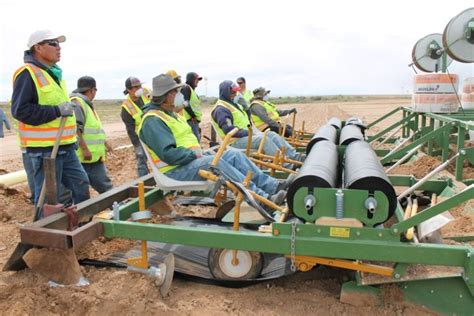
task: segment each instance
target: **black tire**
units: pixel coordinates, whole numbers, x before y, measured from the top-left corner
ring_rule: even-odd
[[[223,256],[224,251],[228,252],[233,250],[211,248],[209,252],[208,259],[208,263],[209,269],[214,278],[218,280],[252,280],[256,278],[261,274],[263,267],[263,257],[261,253],[257,252],[252,252],[239,250],[239,252],[243,252],[245,255],[250,257],[252,262],[247,273],[244,275],[237,277],[233,277],[226,274],[222,269],[220,265],[220,261],[222,254]]]

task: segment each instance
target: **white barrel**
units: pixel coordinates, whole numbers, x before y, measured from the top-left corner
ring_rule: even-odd
[[[463,109],[468,110],[474,109],[474,92],[472,93],[463,93],[461,96],[461,102]]]
[[[462,93],[468,93],[466,94],[474,93],[474,77],[467,77],[463,82],[462,89]]]
[[[413,81],[414,85],[414,93],[417,94],[445,93],[456,93],[457,91],[459,79],[458,75],[452,74],[449,75],[445,73],[424,73],[414,75]]]
[[[459,106],[457,96],[456,94],[412,94],[412,109],[416,112],[422,112],[445,113],[453,113],[458,111]]]

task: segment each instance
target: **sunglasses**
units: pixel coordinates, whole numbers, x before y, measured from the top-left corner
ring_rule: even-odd
[[[46,44],[53,47],[58,47],[59,45],[59,41],[55,40],[51,40],[47,41],[44,41],[39,44],[41,45]]]
[[[244,84],[244,82],[237,82],[237,84],[242,85],[240,84]]]

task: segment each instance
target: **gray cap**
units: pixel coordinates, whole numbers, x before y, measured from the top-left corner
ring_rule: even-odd
[[[179,88],[183,86],[183,84],[179,84],[173,79],[171,75],[167,74],[161,74],[153,78],[152,85],[152,96],[155,97],[163,96],[164,95],[168,92],[174,89]]]
[[[262,98],[269,93],[270,93],[270,90],[266,90],[264,87],[260,87],[253,90],[254,99],[255,98]]]
[[[78,79],[77,85],[77,89],[73,90],[73,93],[82,93],[90,89],[95,88],[96,88],[96,82],[94,78],[89,76],[83,76]]]
[[[143,83],[138,78],[131,76],[127,78],[125,82],[125,89],[123,92],[125,96],[128,92],[129,89],[130,91],[133,87],[137,87],[142,85]]]

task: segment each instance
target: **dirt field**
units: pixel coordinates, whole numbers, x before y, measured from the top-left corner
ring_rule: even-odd
[[[326,315],[430,315],[425,311],[393,301],[378,307],[356,307],[339,302],[339,295],[342,282],[347,280],[346,274],[337,270],[321,268],[294,276],[238,289],[232,289],[176,278],[173,282],[171,293],[168,298],[162,299],[157,289],[147,277],[114,269],[99,269],[87,267],[82,269],[85,276],[91,284],[85,287],[50,288],[43,278],[28,270],[15,273],[0,272],[0,314],[5,315],[30,314],[138,314],[142,313],[153,314],[165,313],[172,315],[176,314],[207,315],[235,314],[250,315],[274,315],[278,314],[293,315],[303,314]],[[396,107],[410,102],[406,99],[376,99],[364,102],[302,104],[297,106],[298,114],[297,127],[301,126],[301,120],[305,120],[306,131],[314,132],[316,128],[333,116],[343,119],[355,115],[369,122]],[[29,203],[26,185],[20,185],[11,190],[0,190],[0,268],[4,265],[19,240],[18,226],[32,221],[32,207]],[[115,186],[134,178],[136,174],[134,156],[131,148],[116,149],[107,164]],[[21,169],[21,155],[17,147],[15,136],[11,134],[1,140],[0,167],[6,173]],[[133,242],[97,240],[79,252],[98,258],[123,247],[130,247]],[[123,125],[118,116],[116,120],[108,119],[105,128],[114,148],[130,144]],[[209,123],[203,125],[203,134],[210,135],[210,126]],[[209,122],[209,112],[204,115],[204,122]],[[413,173],[418,171],[416,166],[409,169]],[[291,105],[282,105],[281,108],[289,108]]]

